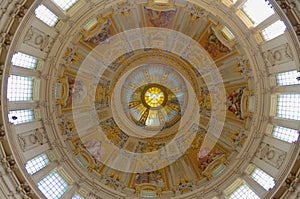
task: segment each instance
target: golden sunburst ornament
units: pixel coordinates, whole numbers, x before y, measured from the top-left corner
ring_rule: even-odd
[[[158,107],[162,105],[165,99],[165,96],[163,91],[159,88],[155,86],[147,89],[144,95],[144,99],[147,105],[153,108],[154,108]]]

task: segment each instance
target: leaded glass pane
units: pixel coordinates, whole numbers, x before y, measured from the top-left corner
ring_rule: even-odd
[[[35,13],[36,17],[40,19],[42,21],[48,25],[52,27],[55,26],[58,21],[58,16],[57,16],[45,6],[42,4],[40,5],[35,9]]]
[[[45,154],[42,154],[38,156],[27,162],[25,166],[26,171],[31,175],[32,175],[48,165],[49,164],[49,160]]]
[[[27,54],[19,52],[18,52],[14,54],[13,53],[12,59],[11,61],[14,66],[17,66],[30,69],[35,69],[37,64],[37,58]]]
[[[33,81],[31,77],[25,77],[13,75],[10,75],[8,79],[7,93],[7,97],[9,101],[27,101],[32,100],[33,90]]]
[[[68,188],[68,186],[67,184],[57,172],[53,172],[39,182],[38,185],[39,190],[42,192],[47,199],[56,199],[61,198]]]
[[[286,95],[279,95],[278,97],[277,116],[285,119],[300,120],[300,94],[288,94]]]
[[[10,123],[15,124],[17,124],[29,122],[33,121],[34,117],[33,112],[33,110],[29,109],[25,110],[19,110],[9,111],[8,118]]]
[[[241,186],[235,191],[230,195],[229,199],[261,199],[245,184]]]
[[[251,177],[266,190],[268,191],[268,190],[272,189],[275,185],[274,179],[262,170],[258,168],[257,168],[252,172]]]
[[[295,70],[296,71],[292,71],[281,73],[280,73],[276,75],[277,85],[282,86],[289,85],[293,85],[300,84],[300,80],[297,80],[298,77],[300,77],[300,72],[299,72]]]
[[[273,132],[273,137],[274,137],[281,140],[291,143],[298,141],[299,134],[297,130],[283,127],[277,126],[275,126]]]

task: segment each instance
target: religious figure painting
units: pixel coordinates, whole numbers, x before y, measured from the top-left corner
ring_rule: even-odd
[[[155,10],[145,7],[144,6],[145,11],[150,23],[155,27],[160,27],[165,28],[169,27],[170,24],[176,13],[176,10],[166,10],[168,11]]]
[[[123,148],[129,137],[129,136],[120,129],[117,125],[113,118],[110,118],[110,119],[103,121],[100,124],[101,127],[105,133],[108,139],[116,146],[120,148]]]
[[[147,184],[151,184],[159,186],[161,186],[163,183],[162,175],[160,171],[157,170],[155,171],[144,173],[137,173],[134,180],[134,185]]]
[[[226,154],[225,152],[216,147],[215,147],[212,149],[204,148],[199,152],[198,157],[198,167],[200,170],[201,175],[208,167],[211,164],[215,161],[219,159]]]
[[[110,29],[111,23],[110,19],[109,21],[108,19],[105,24],[103,26],[99,32],[94,35],[91,36],[83,40],[86,44],[91,44],[92,46],[96,46],[105,42],[108,42],[109,37],[112,36],[112,33]]]
[[[87,89],[83,82],[81,80],[77,80],[74,76],[68,75],[66,77],[67,96],[65,103],[64,108],[68,108],[72,107],[72,104],[79,104],[83,101],[87,94]]]
[[[226,102],[228,111],[234,114],[239,119],[243,120],[242,114],[241,103],[243,94],[245,87],[242,87],[238,89],[233,91],[227,95],[227,100]]]
[[[103,151],[102,145],[101,141],[97,140],[91,140],[84,143],[85,148],[89,151],[89,152],[95,159],[100,161],[102,157]]]
[[[209,32],[206,38],[206,41],[202,44],[205,49],[210,55],[212,58],[213,59],[215,60],[226,55],[227,54],[231,52],[230,49],[223,44],[221,42],[217,37],[213,31]]]
[[[95,107],[97,110],[101,110],[108,107],[109,105],[110,95],[109,84],[110,86],[110,81],[106,80],[102,78],[101,78],[98,85],[97,86],[95,96]]]

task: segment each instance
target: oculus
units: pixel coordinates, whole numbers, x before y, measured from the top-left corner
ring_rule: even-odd
[[[155,86],[151,86],[151,87],[147,89],[143,95],[143,98],[147,106],[151,107],[149,108],[153,108],[160,107],[165,101],[165,95],[163,91],[159,87]]]
[[[135,90],[131,96],[128,106],[131,120],[133,120],[135,124],[139,126],[152,127],[160,127],[167,128],[172,126],[181,119],[181,109],[180,105],[179,100],[175,94],[171,90],[164,86],[159,84],[147,84],[140,87]]]

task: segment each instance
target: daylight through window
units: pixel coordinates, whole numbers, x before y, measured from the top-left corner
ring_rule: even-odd
[[[279,20],[263,30],[262,31],[261,33],[263,38],[264,38],[264,40],[268,41],[281,35],[285,32],[286,28],[285,24],[284,23],[284,22]]]
[[[72,7],[78,0],[51,0],[55,3],[59,6],[59,7],[65,11]]]
[[[61,197],[66,191],[68,189],[68,185],[67,184],[61,177],[57,172],[53,172],[39,182],[38,185],[39,190],[42,192],[47,199],[57,199]]]
[[[278,98],[278,102],[277,113],[278,117],[284,118],[285,119],[300,120],[300,94],[288,94],[284,95],[279,95]]]
[[[256,26],[272,15],[274,12],[273,7],[272,9],[270,5],[268,5],[268,0],[267,2],[264,0],[247,0],[242,6],[241,8],[248,16],[253,22],[254,24],[254,26]]]
[[[34,57],[30,55],[24,53],[18,52],[14,54],[13,53],[12,59],[11,61],[14,66],[17,66],[30,69],[35,69],[37,64],[37,58]]]
[[[261,199],[245,184],[241,186],[235,191],[230,195],[229,199],[251,199],[249,198],[254,199]]]
[[[272,189],[275,185],[274,179],[266,173],[260,169],[258,168],[256,168],[252,173],[250,176],[259,184],[265,189],[268,191],[268,190]]]
[[[300,80],[297,80],[298,77],[300,77],[300,72],[299,72],[295,70],[296,71],[292,71],[281,73],[280,73],[276,75],[277,85],[282,86],[289,85],[293,85],[300,84]]]
[[[40,155],[27,162],[25,166],[26,171],[31,175],[32,175],[48,165],[49,163],[49,159],[48,161],[47,155],[43,154]]]
[[[29,122],[33,121],[34,117],[33,114],[33,110],[29,109],[25,110],[19,110],[9,111],[8,118],[10,123],[17,124]]]
[[[55,26],[58,21],[58,16],[57,16],[51,11],[46,7],[42,4],[38,6],[35,10],[35,14],[37,18],[38,18],[48,25],[52,27]]]
[[[298,141],[299,134],[297,130],[283,127],[277,126],[275,126],[273,132],[273,137],[274,137],[281,140],[291,143]]]
[[[33,81],[31,77],[24,77],[20,76],[12,75],[8,77],[7,96],[7,97],[9,101],[27,101],[32,100],[33,88]]]

